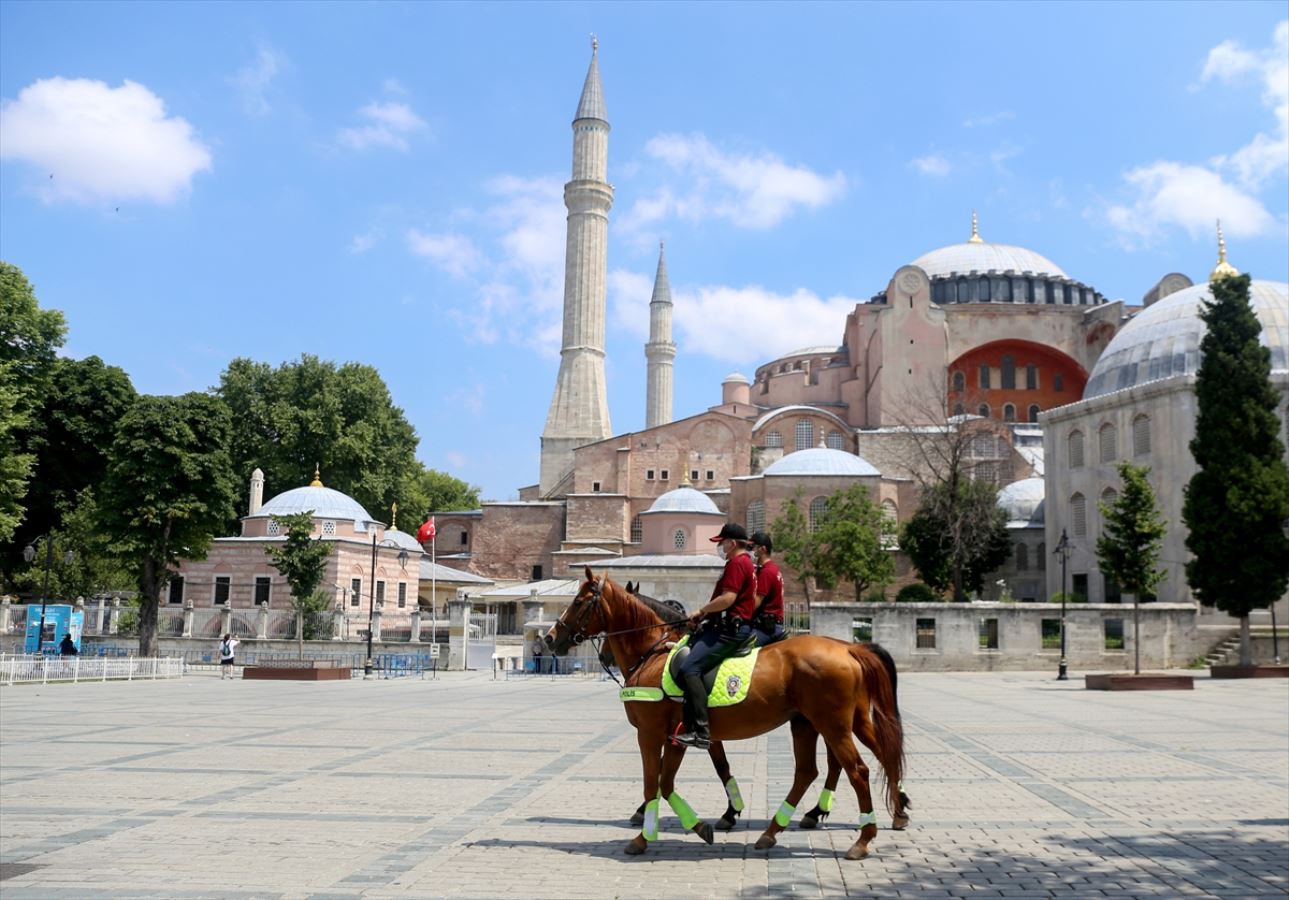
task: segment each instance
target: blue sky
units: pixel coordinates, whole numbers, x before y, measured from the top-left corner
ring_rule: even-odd
[[[1289,37],[1284,3],[625,4],[57,3],[0,3],[0,256],[27,272],[43,304],[67,313],[70,356],[96,354],[126,370],[143,393],[206,390],[236,355],[278,364],[306,353],[376,365],[419,434],[421,459],[504,500],[537,480],[539,441],[558,365],[564,234],[562,188],[571,167],[571,123],[596,32],[612,136],[607,368],[614,432],[643,427],[647,308],[659,240],[665,240],[675,305],[677,418],[719,403],[721,379],[801,346],[839,343],[847,310],[882,289],[896,269],[927,251],[967,239],[973,206],[985,240],[1031,247],[1109,297],[1135,302],[1168,271],[1203,280],[1215,262],[1214,219],[1222,218],[1232,263],[1262,279],[1289,281],[1289,153],[1286,149]]]

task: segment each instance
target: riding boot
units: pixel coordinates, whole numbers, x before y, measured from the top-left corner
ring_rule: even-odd
[[[702,674],[692,673],[685,676],[685,694],[690,710],[691,721],[690,722],[691,730],[677,737],[677,742],[702,749],[707,749],[710,745],[710,740],[706,691]]]

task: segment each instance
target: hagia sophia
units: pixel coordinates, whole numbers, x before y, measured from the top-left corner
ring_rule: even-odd
[[[996,484],[1014,536],[1012,558],[998,574],[1015,600],[1046,600],[1063,589],[1051,552],[1065,531],[1074,548],[1068,560],[1073,592],[1095,603],[1119,601],[1119,589],[1098,572],[1094,548],[1101,517],[1096,503],[1113,499],[1121,460],[1148,465],[1168,531],[1161,563],[1169,573],[1158,593],[1161,601],[1188,602],[1181,488],[1195,471],[1188,447],[1196,419],[1194,385],[1204,324],[1197,316],[1209,285],[1172,271],[1145,287],[1140,307],[1113,300],[1037,251],[985,240],[973,211],[966,239],[893,266],[892,276],[837,324],[836,343],[804,348],[723,379],[709,409],[673,415],[673,303],[664,249],[660,250],[650,306],[643,431],[613,433],[605,384],[606,270],[613,188],[608,181],[609,124],[596,49],[574,115],[572,174],[563,194],[568,208],[561,359],[542,435],[539,478],[510,502],[485,502],[476,510],[437,510],[436,562],[415,556],[447,584],[470,587],[574,578],[584,565],[627,572],[660,597],[708,589],[719,566],[707,540],[727,518],[758,530],[775,521],[788,499],[799,497],[810,520],[834,490],[862,483],[893,524],[912,516],[929,462],[918,450],[920,434],[970,433],[967,463],[975,476]],[[418,571],[396,555],[421,551],[412,537],[382,524],[351,500],[344,510],[316,509],[321,534],[362,544],[330,574],[341,606],[352,602],[350,585],[369,578],[363,546],[370,548],[369,527],[378,530],[387,615],[406,610]],[[1251,297],[1269,348],[1282,421],[1289,417],[1289,284],[1254,280]],[[268,513],[298,511],[319,498],[295,496],[299,491],[328,491],[318,482],[253,506],[240,537],[218,539],[207,563],[185,563],[184,576],[205,582],[237,544],[267,537]],[[1234,272],[1219,234],[1217,275]],[[917,579],[901,555],[897,586]],[[330,491],[326,502],[344,506],[345,495]]]

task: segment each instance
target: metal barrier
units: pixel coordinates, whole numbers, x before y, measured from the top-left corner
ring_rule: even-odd
[[[178,678],[185,674],[185,661],[179,657],[160,658],[66,657],[48,657],[32,655],[0,656],[0,685],[60,682],[72,682],[120,680],[153,680],[161,678]]]

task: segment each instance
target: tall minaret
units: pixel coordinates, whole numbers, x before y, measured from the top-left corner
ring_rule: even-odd
[[[252,472],[250,483],[248,502],[248,515],[253,516],[258,512],[262,505],[264,481],[264,474],[261,469],[257,468]]]
[[[646,428],[651,428],[671,422],[673,418],[673,363],[676,353],[676,347],[672,340],[672,315],[673,307],[665,261],[664,247],[660,242],[660,254],[650,307],[650,336],[645,348],[647,364]]]
[[[541,440],[540,493],[544,498],[556,491],[573,466],[573,449],[611,436],[604,367],[608,214],[613,200],[613,188],[607,182],[607,150],[609,129],[597,63],[598,42],[593,38],[592,58],[572,127],[574,132],[572,180],[565,185],[564,200],[568,210],[567,225],[563,331],[560,369]]]

